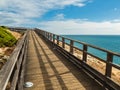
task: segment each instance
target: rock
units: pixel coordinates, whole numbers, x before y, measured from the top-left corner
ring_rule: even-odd
[[[13,52],[14,48],[15,47],[10,47],[12,48],[6,48],[5,52],[3,53],[8,56],[9,55]]]
[[[1,59],[8,60],[9,56],[5,55],[3,55],[5,56]]]

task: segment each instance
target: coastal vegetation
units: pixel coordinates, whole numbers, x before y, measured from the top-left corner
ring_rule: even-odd
[[[17,32],[11,31],[6,27],[4,26],[0,26],[0,69],[1,69],[3,65],[7,62],[8,59],[15,47],[18,40],[22,35],[21,34]]]
[[[5,46],[9,47],[13,46],[17,41],[17,39],[9,32],[9,28],[8,30],[5,26],[0,26],[0,47],[7,47]]]

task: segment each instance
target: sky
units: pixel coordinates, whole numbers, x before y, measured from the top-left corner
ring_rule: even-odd
[[[0,0],[0,25],[11,26],[18,27],[22,27],[37,28],[48,31],[53,33],[60,34],[73,34],[88,35],[86,34],[95,35],[107,35],[120,35],[120,0]]]

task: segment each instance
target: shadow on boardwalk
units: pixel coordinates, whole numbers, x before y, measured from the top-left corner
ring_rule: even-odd
[[[34,86],[30,88],[23,88],[26,90],[105,90],[92,79],[84,73],[82,69],[79,69],[68,60],[60,55],[54,50],[52,48],[48,47],[46,43],[33,32],[31,33],[29,33],[29,40],[28,54],[28,58],[26,64],[26,70],[25,77],[25,81],[30,81],[34,83]]]

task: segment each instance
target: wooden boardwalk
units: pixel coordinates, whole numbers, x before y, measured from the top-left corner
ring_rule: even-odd
[[[29,34],[28,52],[27,57],[25,72],[25,82],[33,82],[33,87],[28,88],[24,88],[24,90],[105,90],[99,85],[98,85],[96,81],[92,79],[84,73],[82,69],[79,69],[73,64],[68,60],[60,55],[52,48],[51,48],[48,46],[46,44],[34,31],[30,31]]]

